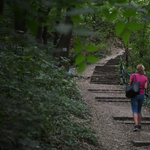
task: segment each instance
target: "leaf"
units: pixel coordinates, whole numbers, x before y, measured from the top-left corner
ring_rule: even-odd
[[[122,34],[122,39],[125,45],[127,45],[128,41],[129,43],[130,36],[130,32],[128,30],[124,30],[124,32]]]
[[[112,22],[117,18],[118,12],[116,10],[114,11],[109,15],[108,20],[108,21]]]
[[[98,47],[92,45],[88,45],[84,48],[89,52],[94,52],[99,50]]]
[[[142,16],[143,20],[149,23],[150,23],[150,16],[143,16],[143,18]]]
[[[112,5],[116,4],[115,3],[115,1],[113,0],[109,0],[109,4]]]
[[[117,35],[119,35],[123,32],[126,25],[124,22],[120,21],[119,21],[116,26],[116,29],[115,30]]]
[[[139,24],[132,22],[128,22],[130,23],[126,23],[128,24],[126,25],[128,29],[132,31],[136,31],[142,29],[142,27],[138,25]]]
[[[139,5],[133,2],[129,3],[136,8],[139,8]]]
[[[77,65],[81,63],[85,60],[85,56],[82,54],[80,54],[76,56],[75,61],[75,65]]]
[[[91,31],[88,29],[83,28],[79,27],[81,28],[75,28],[74,31],[78,36],[92,36],[96,34],[95,32]],[[64,28],[64,30],[65,30],[65,29]]]
[[[136,16],[136,12],[131,10],[127,10],[123,12],[123,16],[125,17],[129,17]]]
[[[59,25],[54,28],[58,31],[56,32],[60,32],[62,34],[67,34],[73,29],[73,25],[69,24],[65,24],[61,23]]]
[[[78,67],[78,73],[79,73],[83,72],[86,68],[87,64],[83,62],[84,63],[81,63]]]
[[[117,0],[117,3],[123,3],[127,2],[127,0]]]
[[[32,34],[33,33],[35,36],[37,33],[37,31],[39,23],[36,19],[31,21],[29,19],[27,22],[27,26],[30,30]]]
[[[107,19],[109,16],[109,10],[105,8],[105,9],[102,10],[102,12],[105,16]]]
[[[25,70],[24,69],[20,69],[19,72],[21,74],[25,73]]]
[[[81,38],[80,40],[79,36],[75,41],[76,44],[80,43]]]
[[[95,63],[99,61],[99,59],[92,55],[88,55],[87,57],[87,61],[91,63]]]
[[[96,6],[103,6],[104,4],[104,2],[98,2],[97,1]]]
[[[148,11],[144,8],[138,8],[138,11],[141,12],[147,13]]]
[[[79,22],[83,22],[80,16],[78,15],[74,16],[71,16],[71,19],[75,25],[76,24]]]
[[[75,54],[76,54],[82,51],[83,49],[83,45],[82,44],[78,44],[77,46],[76,44],[75,50]]]
[[[72,16],[74,16],[82,14],[82,15],[85,14],[93,13],[94,11],[94,9],[88,8],[82,8],[78,9],[74,9],[68,12],[67,11],[67,15]]]
[[[149,51],[147,53],[150,57],[150,51]]]

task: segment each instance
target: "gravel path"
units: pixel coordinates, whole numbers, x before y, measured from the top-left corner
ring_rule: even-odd
[[[113,90],[111,91],[123,89],[123,87],[119,85],[90,84],[90,77],[91,77],[94,70],[95,66],[102,66],[106,63],[111,59],[116,57],[117,55],[121,55],[124,51],[120,49],[115,49],[110,56],[104,58],[97,63],[95,64],[89,65],[86,69],[81,75],[85,77],[86,79],[87,80],[83,79],[77,80],[77,83],[82,91],[83,95],[90,106],[91,108],[91,112],[92,118],[91,127],[96,131],[96,135],[99,137],[99,141],[103,146],[105,150],[146,150],[150,149],[150,146],[145,146],[141,147],[133,146],[132,140],[139,141],[141,140],[146,141],[150,141],[150,125],[142,125],[142,130],[137,132],[133,132],[132,129],[134,125],[135,124],[127,124],[123,123],[120,121],[114,120],[113,116],[124,117],[132,117],[132,114],[130,102],[99,102],[94,98],[97,96],[101,96],[106,97],[111,96],[120,97],[125,97],[125,94],[121,92],[105,92],[107,93],[101,92],[96,91],[98,92],[89,91],[88,89],[94,89]],[[142,112],[143,117],[150,117],[150,110],[143,107]],[[76,69],[72,70],[73,73],[76,73]],[[94,148],[88,148],[90,149],[88,150],[92,149]]]

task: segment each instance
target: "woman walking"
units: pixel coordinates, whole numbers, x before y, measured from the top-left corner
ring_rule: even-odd
[[[144,66],[140,64],[140,65],[137,66],[136,70],[136,74],[132,74],[130,78],[129,85],[132,85],[133,82],[135,82],[134,76],[136,75],[136,80],[140,82],[140,93],[137,95],[133,97],[131,97],[131,103],[133,115],[133,117],[135,125],[133,129],[133,131],[136,131],[141,129],[141,122],[142,118],[141,109],[143,104],[144,98],[144,89],[147,89],[148,83],[147,77],[145,75],[144,77],[145,71],[143,70],[145,70]]]

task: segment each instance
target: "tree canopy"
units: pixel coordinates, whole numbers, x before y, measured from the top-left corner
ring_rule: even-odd
[[[72,74],[67,73],[69,72],[71,54],[73,58],[73,64],[77,67],[79,73],[85,70],[88,63],[94,63],[106,55],[106,48],[109,48],[108,40],[114,40],[116,44],[118,41],[122,43],[126,50],[126,60],[131,70],[139,63],[143,63],[146,68],[150,69],[149,33],[150,13],[150,4],[148,0],[134,0],[132,1],[124,0],[37,0],[1,0],[0,5],[0,84],[0,149],[5,150],[42,149],[53,149],[51,150],[64,149],[87,149],[82,143],[86,142],[93,145],[98,144],[97,139],[88,125],[90,121],[89,114],[89,108],[82,96],[81,92],[77,86]]]

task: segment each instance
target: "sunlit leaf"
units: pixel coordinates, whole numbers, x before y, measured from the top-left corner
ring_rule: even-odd
[[[75,54],[76,54],[82,51],[83,49],[83,45],[82,44],[78,44],[77,46],[76,44],[75,50]]]
[[[136,12],[131,10],[126,10],[123,12],[123,16],[126,17],[131,17],[136,15]]]
[[[81,63],[85,60],[85,56],[82,54],[80,54],[76,56],[75,61],[75,65],[77,65]]]
[[[115,30],[117,35],[119,35],[123,32],[126,25],[124,22],[120,21],[119,21],[116,26],[116,30]]]
[[[78,73],[79,73],[83,72],[86,68],[87,64],[83,62],[84,63],[81,63],[78,67]]]
[[[126,23],[128,24],[126,25],[129,30],[134,31],[142,29],[142,27],[138,25],[139,24],[132,22],[128,22],[130,23]]]
[[[114,11],[109,15],[108,20],[108,21],[112,22],[117,18],[118,12],[116,11]]]
[[[128,41],[129,43],[130,36],[130,32],[128,30],[124,30],[122,34],[122,39],[125,45],[127,45]]]
[[[87,57],[87,61],[91,63],[95,63],[99,61],[99,59],[92,55],[88,55]]]
[[[88,45],[84,48],[89,52],[94,52],[99,50],[98,47],[97,47],[93,45]]]

